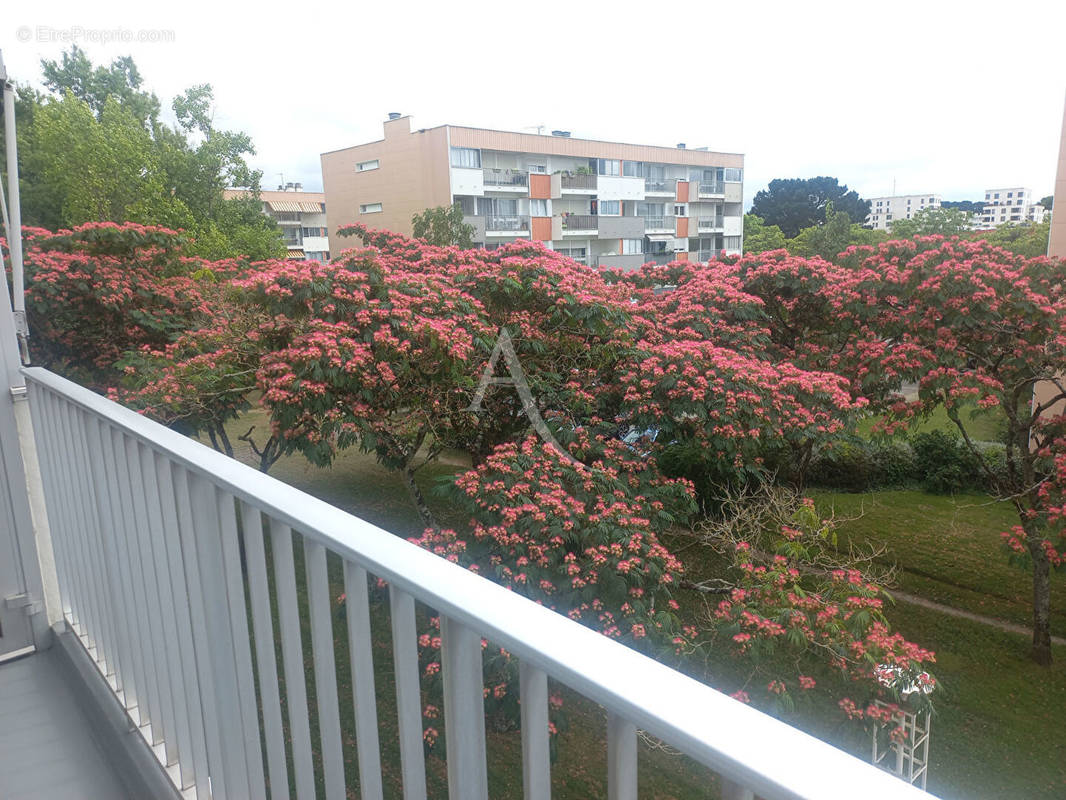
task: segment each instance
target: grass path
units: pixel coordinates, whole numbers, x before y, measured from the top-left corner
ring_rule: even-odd
[[[1032,631],[1025,626],[977,614],[953,607],[931,601],[921,597],[896,590],[890,592],[894,598],[913,605],[917,605],[940,613],[992,627],[1002,631],[1030,636]],[[1066,638],[1052,635],[1051,639],[1053,644],[1066,646]]]

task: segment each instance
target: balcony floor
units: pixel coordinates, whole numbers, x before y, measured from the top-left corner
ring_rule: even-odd
[[[71,690],[64,681],[54,651],[45,651],[0,665],[0,796],[5,800],[22,800],[30,798],[47,798],[57,800],[128,798],[128,794],[101,750]]]

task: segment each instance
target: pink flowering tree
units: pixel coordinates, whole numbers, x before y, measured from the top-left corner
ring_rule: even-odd
[[[1050,664],[1050,569],[1061,566],[1065,540],[1058,500],[1062,492],[1060,464],[1066,424],[1062,411],[1066,396],[1066,298],[1062,263],[1044,258],[1025,258],[981,242],[921,236],[910,242],[888,242],[877,248],[851,248],[843,262],[858,275],[859,304],[878,308],[870,325],[886,346],[882,355],[866,365],[898,386],[903,379],[918,382],[918,398],[909,404],[899,397],[891,410],[891,421],[900,424],[943,407],[998,495],[1016,509],[1020,524],[1003,535],[1009,550],[1031,570],[1033,595],[1032,657],[1038,664]],[[980,409],[998,409],[1006,420],[1005,463],[1001,468],[975,440],[972,429],[974,403]]]
[[[733,658],[728,682],[737,687],[733,695],[745,701],[756,701],[780,712],[790,712],[798,699],[822,698],[837,703],[849,718],[863,718],[875,699],[893,703],[902,699],[879,679],[879,671],[887,666],[911,674],[924,674],[935,655],[893,632],[883,610],[890,598],[880,583],[891,576],[875,562],[882,553],[874,551],[842,553],[837,549],[833,522],[820,518],[811,500],[789,490],[766,486],[729,496],[720,516],[702,521],[696,530],[700,541],[726,559],[729,568],[709,576],[691,575],[708,599],[705,623],[709,636],[705,643],[716,653],[729,652]]]
[[[471,515],[465,530],[427,530],[415,543],[613,638],[649,652],[678,651],[692,643],[697,631],[682,624],[675,596],[683,569],[679,560],[659,541],[661,533],[689,519],[695,508],[690,487],[684,481],[667,479],[659,473],[653,459],[644,458],[614,438],[583,429],[576,431],[568,449],[575,462],[563,457],[560,452],[534,435],[517,444],[502,444],[476,468],[457,478],[452,495],[456,504]],[[488,713],[504,727],[517,723],[518,668],[506,651],[484,644]],[[439,633],[431,630],[421,638],[428,700],[424,712],[428,738],[436,742],[439,708]]]
[[[161,228],[130,223],[89,223],[56,234],[36,229],[27,230],[26,269],[26,304],[31,332],[31,354],[35,361],[96,387],[110,386],[122,372],[114,367],[126,353],[143,348],[164,348],[182,333],[212,319],[212,262],[184,256],[185,239],[180,233]]]

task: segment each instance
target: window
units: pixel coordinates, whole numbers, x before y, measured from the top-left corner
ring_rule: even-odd
[[[643,166],[643,162],[631,161],[623,161],[623,175],[630,177],[643,177],[644,173]]]
[[[547,169],[546,165],[536,164],[528,164],[527,167],[529,173],[538,174],[547,174]]]
[[[598,175],[611,176],[618,176],[620,173],[620,162],[616,159],[597,159],[597,171]]]
[[[1013,196],[1013,192],[1007,192],[1007,198],[1012,198]]]
[[[518,200],[515,198],[490,198],[478,197],[476,207],[478,216],[518,216]]]
[[[375,159],[356,163],[356,171],[360,172],[378,169],[379,167],[379,160]]]
[[[934,203],[935,201],[936,200],[932,197],[930,197],[928,201],[930,203]]]
[[[724,236],[724,249],[729,250],[739,250],[741,247],[741,236]]]
[[[1020,198],[1016,200],[1016,205],[1020,206],[1023,204],[1023,200]]]
[[[732,182],[741,182],[742,180],[743,170],[739,168],[724,168],[724,180]]]
[[[893,219],[893,215],[891,214],[887,214],[886,217],[886,221],[890,221]]]
[[[549,216],[548,205],[548,201],[545,199],[530,199],[530,215],[534,217],[545,217]]]
[[[994,198],[998,200],[1000,197],[1000,192],[999,194],[998,192],[994,194]]]
[[[687,206],[683,204],[674,205],[674,215],[683,217],[687,216]]]
[[[622,239],[622,255],[643,254],[643,239]]]
[[[620,201],[616,200],[600,200],[598,206],[598,214],[602,216],[618,216],[621,212]]]
[[[303,227],[302,232],[304,237],[322,237],[326,236],[325,228],[317,227]]]
[[[360,204],[360,213],[362,214],[382,212],[382,204],[379,203]]]
[[[465,168],[481,168],[481,153],[479,149],[471,148],[451,147],[451,166]]]

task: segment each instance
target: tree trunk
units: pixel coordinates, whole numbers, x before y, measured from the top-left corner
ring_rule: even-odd
[[[414,478],[414,471],[411,467],[411,462],[408,463],[402,471],[404,482],[419,515],[427,527],[431,528],[435,531],[439,531],[439,526],[427,504],[423,495]],[[413,462],[414,458],[413,455],[411,461]]]
[[[1037,531],[1033,531],[1028,538],[1029,548],[1033,563],[1033,635],[1031,657],[1038,665],[1051,666],[1052,660],[1050,626],[1050,565],[1047,555],[1041,546],[1042,538],[1037,535]]]

